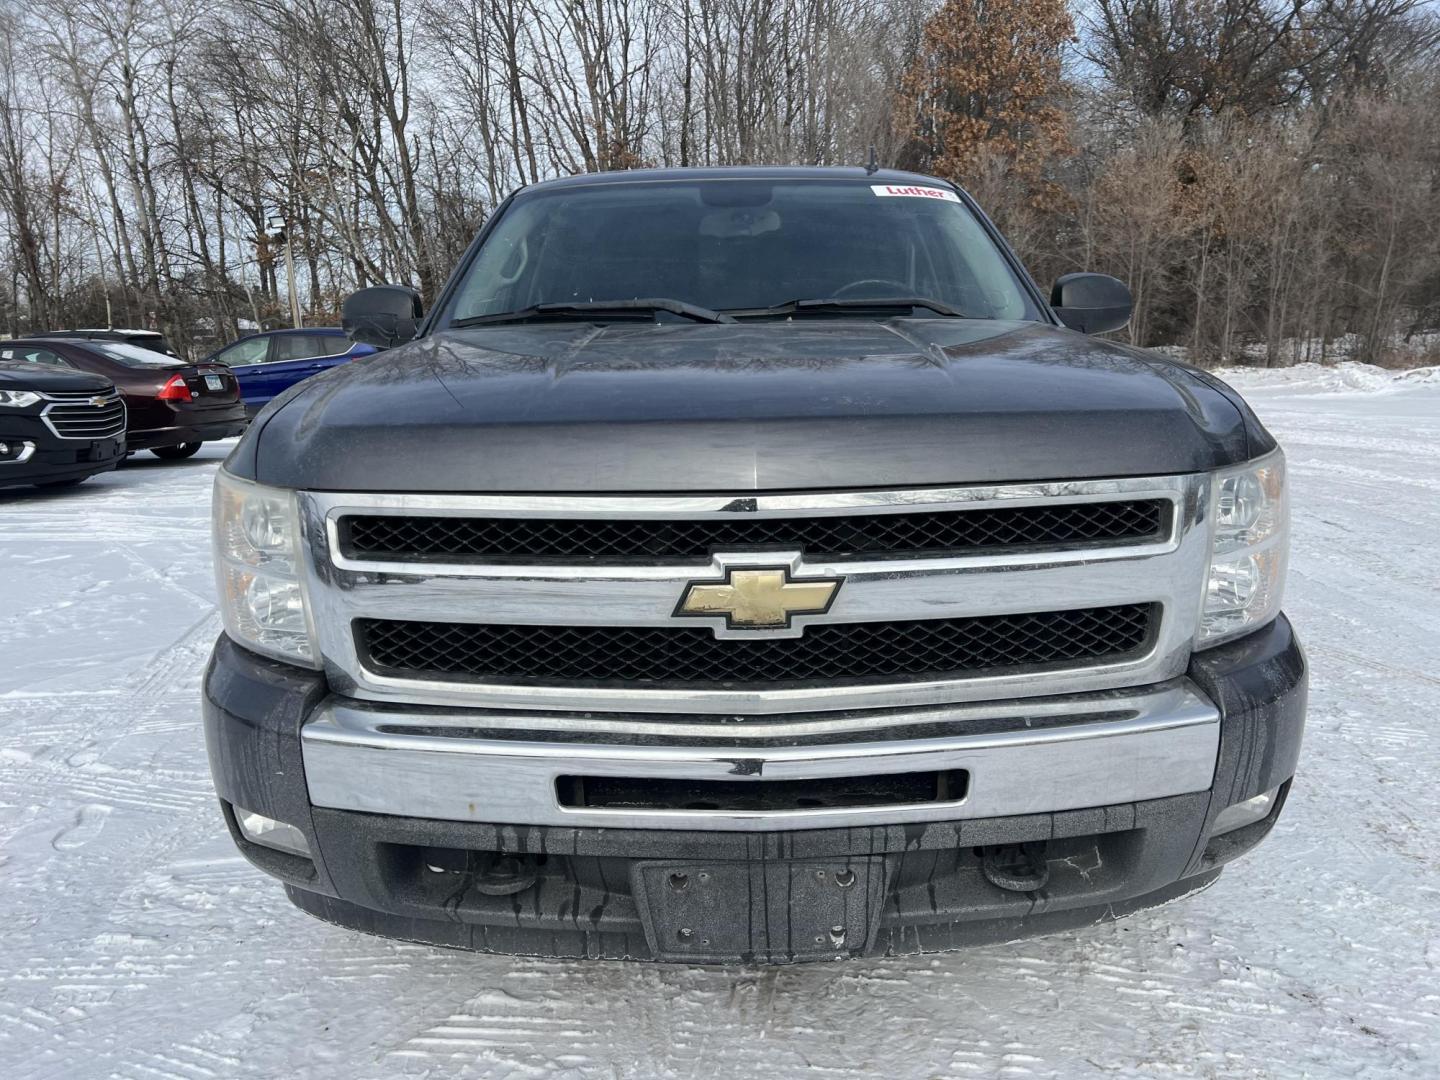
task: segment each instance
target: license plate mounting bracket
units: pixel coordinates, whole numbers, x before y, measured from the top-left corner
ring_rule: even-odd
[[[799,859],[736,861],[646,861],[633,865],[631,883],[650,947],[657,960],[703,963],[781,963],[862,955],[875,936],[886,890],[886,866],[883,856],[840,859]]]

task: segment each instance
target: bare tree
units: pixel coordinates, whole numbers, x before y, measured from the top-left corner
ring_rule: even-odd
[[[284,325],[289,314],[273,219],[284,222],[306,320],[331,322],[347,290],[385,280],[411,282],[431,298],[477,228],[516,188],[573,171],[744,163],[862,164],[873,144],[882,162],[936,171],[969,184],[1042,280],[1081,266],[1126,276],[1137,295],[1133,342],[1184,345],[1200,360],[1323,358],[1342,337],[1381,357],[1401,339],[1440,324],[1440,137],[1436,11],[1417,0],[1096,0],[1083,6],[989,0],[262,0],[33,0],[0,12],[0,312],[11,332],[108,319],[162,327],[181,348],[204,351],[255,325]],[[1080,42],[1073,54],[1069,26],[1078,11]]]

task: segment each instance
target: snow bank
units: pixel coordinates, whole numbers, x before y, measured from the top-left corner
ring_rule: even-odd
[[[1295,394],[1365,393],[1386,392],[1427,384],[1440,385],[1440,365],[1406,370],[1391,370],[1364,363],[1348,361],[1333,365],[1309,363],[1279,368],[1233,367],[1216,369],[1213,373],[1240,391],[1267,388],[1272,388]]]

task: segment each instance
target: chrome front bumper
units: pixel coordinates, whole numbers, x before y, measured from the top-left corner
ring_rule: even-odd
[[[977,704],[793,722],[712,724],[562,720],[457,710],[408,710],[330,697],[300,730],[304,768],[311,803],[317,807],[448,821],[499,822],[516,825],[743,831],[827,828],[1010,816],[1141,801],[1208,790],[1214,780],[1220,727],[1219,711],[1194,684],[1183,678],[1149,688],[995,704]],[[565,776],[756,782],[933,771],[966,771],[966,796],[957,801],[772,811],[575,807],[561,804],[556,781]],[[903,729],[922,725],[926,734],[911,738]]]

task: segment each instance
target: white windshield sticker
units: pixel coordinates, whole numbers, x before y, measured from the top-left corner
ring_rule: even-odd
[[[914,197],[945,200],[956,202],[960,201],[959,196],[952,191],[940,188],[912,185],[872,185],[872,191],[875,195],[885,197]]]

